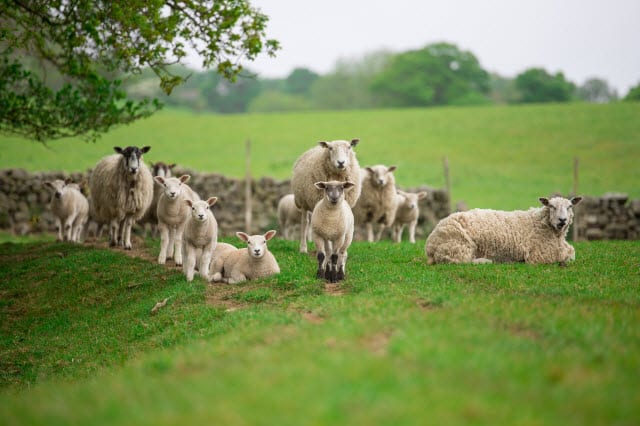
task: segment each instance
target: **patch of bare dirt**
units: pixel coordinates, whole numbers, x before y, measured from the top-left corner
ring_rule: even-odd
[[[205,298],[208,305],[219,307],[224,307],[228,313],[247,306],[247,304],[234,299],[235,295],[244,291],[230,284],[218,283],[211,283],[206,287]]]
[[[361,342],[369,352],[376,356],[385,356],[387,353],[390,340],[394,332],[388,330],[364,337]]]
[[[341,287],[339,283],[325,283],[325,288],[324,286],[325,293],[331,296],[342,296],[346,294],[347,294],[347,290],[345,288]]]
[[[320,323],[324,322],[324,318],[321,316],[317,314],[312,311],[308,310],[309,311],[305,311],[301,312],[302,317],[306,320],[314,324],[320,324]]]

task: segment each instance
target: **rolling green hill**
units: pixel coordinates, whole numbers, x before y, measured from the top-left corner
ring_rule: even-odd
[[[455,107],[420,109],[229,115],[199,115],[184,111],[166,110],[147,120],[116,129],[92,145],[79,140],[52,141],[47,148],[33,142],[0,136],[0,168],[20,167],[30,170],[56,170],[77,171],[92,167],[99,158],[111,153],[114,145],[152,145],[146,160],[175,162],[192,169],[239,177],[244,176],[244,141],[250,138],[253,147],[252,162],[254,176],[271,176],[282,179],[290,177],[292,165],[299,154],[321,140],[360,138],[362,143],[356,148],[361,165],[398,164],[397,183],[402,186],[425,184],[438,187],[444,186],[442,158],[447,155],[451,168],[453,201],[465,200],[469,207],[524,208],[536,204],[537,197],[555,192],[566,194],[572,191],[573,157],[580,157],[580,194],[599,195],[607,191],[625,192],[640,198],[640,103],[618,103],[609,105],[569,104],[521,106]]]

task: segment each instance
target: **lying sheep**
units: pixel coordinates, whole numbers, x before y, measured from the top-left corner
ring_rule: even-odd
[[[230,244],[222,242],[218,242],[212,256],[210,268],[210,276],[213,282],[221,282],[223,279],[223,274],[224,262],[227,257],[230,253],[238,250],[236,247]]]
[[[353,210],[356,223],[362,225],[366,225],[367,235],[367,241],[374,242],[373,224],[376,223],[380,224],[376,240],[380,239],[385,227],[391,227],[394,221],[396,208],[395,201],[396,194],[395,179],[393,172],[396,170],[396,166],[392,166],[376,165],[377,166],[366,167],[361,170],[362,192]]]
[[[294,165],[291,184],[294,195],[295,205],[301,209],[301,224],[300,253],[307,253],[307,245],[306,236],[308,231],[309,221],[307,212],[311,212],[317,203],[323,198],[321,193],[314,188],[315,182],[332,181],[350,181],[354,183],[354,187],[346,196],[346,200],[351,208],[355,205],[361,191],[360,168],[353,148],[359,143],[359,139],[354,139],[350,141],[340,140],[329,142],[319,141],[319,145],[303,153],[297,160]]]
[[[158,200],[156,215],[161,236],[160,252],[158,258],[158,264],[165,264],[167,259],[174,257],[174,249],[175,251],[175,265],[182,266],[182,244],[184,227],[190,214],[190,210],[185,200],[197,201],[201,198],[186,184],[190,180],[190,175],[183,175],[179,178],[170,177],[166,178],[157,175],[154,179],[164,190]]]
[[[416,193],[409,193],[404,191],[398,190],[395,199],[396,211],[392,231],[392,239],[396,242],[400,243],[401,242],[403,230],[405,225],[408,225],[410,243],[415,243],[415,231],[419,215],[419,200],[423,199],[427,196],[427,192],[423,191]]]
[[[313,239],[317,249],[318,270],[316,274],[317,278],[324,278],[334,283],[344,279],[346,270],[347,251],[353,239],[354,229],[354,218],[351,208],[345,199],[346,195],[355,185],[351,182],[328,181],[330,182],[316,182],[315,187],[322,191],[323,197],[316,205],[311,216],[311,224]]]
[[[200,274],[205,280],[209,281],[209,270],[212,256],[217,244],[217,239],[218,229],[217,222],[210,208],[217,202],[217,197],[210,197],[206,201],[200,200],[192,200],[188,199],[184,201],[191,209],[191,213],[188,218],[184,226],[184,240],[185,260],[183,266],[183,270],[186,276],[187,281],[193,281],[195,267],[197,262]]]
[[[248,280],[266,277],[279,273],[280,271],[278,264],[274,256],[268,249],[267,242],[275,236],[276,230],[271,230],[262,235],[249,235],[243,232],[237,232],[236,235],[248,244],[246,248],[229,251],[223,261],[222,280],[230,284],[234,284]]]
[[[476,209],[464,212],[454,213],[439,222],[426,240],[425,251],[430,263],[481,263],[504,262],[549,263],[559,262],[564,264],[575,259],[575,249],[564,240],[573,218],[573,206],[581,201],[581,196],[570,199],[555,197],[550,199],[544,198],[539,199],[543,206],[525,211],[503,211]]]
[[[132,248],[131,239],[131,229],[134,223],[144,215],[150,206],[153,196],[153,181],[151,173],[143,161],[142,156],[150,150],[148,146],[141,148],[130,146],[124,149],[114,146],[115,154],[105,157],[96,164],[90,179],[90,187],[93,206],[93,212],[98,223],[109,223],[110,245],[114,246],[119,243],[129,250]]]
[[[293,229],[301,224],[301,216],[302,210],[295,205],[294,194],[287,194],[278,201],[277,212],[280,230],[284,239],[293,239]],[[307,240],[311,242],[311,236],[310,227],[308,227]],[[307,211],[307,215],[311,214]]]
[[[154,191],[152,201],[144,217],[137,222],[145,228],[148,223],[151,229],[151,236],[156,238],[158,230],[157,223],[158,225],[157,208],[158,202],[161,195],[164,191],[164,187],[159,184],[154,184]],[[152,175],[154,178],[158,176],[164,178],[172,177],[172,170],[176,165],[175,163],[167,164],[161,161],[149,164]]]
[[[64,180],[57,179],[57,180],[44,182],[44,185],[51,189],[53,194],[50,206],[52,212],[56,219],[56,226],[59,241],[65,241],[80,242],[83,227],[88,220],[89,208],[89,204],[87,199],[82,193],[78,184],[72,183],[70,179]]]

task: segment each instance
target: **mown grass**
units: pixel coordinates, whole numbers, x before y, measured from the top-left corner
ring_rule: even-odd
[[[284,424],[637,424],[640,420],[640,309],[640,242],[602,242],[576,243],[578,260],[565,269],[554,265],[426,266],[422,245],[355,242],[350,252],[348,278],[336,293],[314,279],[314,258],[298,254],[296,243],[277,239],[269,243],[283,270],[278,276],[234,286],[210,286],[198,279],[188,284],[179,271],[111,251],[58,243],[0,244],[0,357],[3,388],[0,392],[0,416],[5,424]],[[168,296],[168,305],[152,315],[149,309]],[[149,243],[152,254],[158,251],[156,242]]]
[[[640,197],[640,169],[636,166],[640,155],[640,103],[618,103],[605,105],[576,104],[470,107],[273,114],[199,115],[183,111],[167,110],[143,121],[112,131],[94,145],[75,139],[51,142],[48,149],[30,141],[0,136],[0,168],[22,167],[31,170],[55,170],[78,171],[93,167],[99,158],[111,153],[114,145],[152,145],[146,160],[175,162],[192,169],[240,177],[245,175],[244,141],[252,140],[252,170],[254,177],[271,176],[282,179],[290,177],[293,162],[304,151],[322,139],[362,138],[357,150],[361,165],[384,163],[398,165],[397,180],[400,186],[427,185],[444,187],[442,158],[447,155],[451,168],[453,201],[465,200],[469,206],[502,209],[526,208],[536,204],[537,197],[555,192],[570,193],[573,188],[573,157],[580,157],[579,192],[588,195],[600,195],[608,190],[625,192],[636,198]]]

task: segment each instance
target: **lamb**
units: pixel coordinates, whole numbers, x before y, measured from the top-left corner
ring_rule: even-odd
[[[161,195],[164,191],[163,185],[155,183],[153,196],[151,204],[142,219],[138,223],[143,226],[149,224],[151,228],[151,236],[156,238],[158,229],[157,224],[158,224],[157,209],[158,201]],[[163,178],[167,178],[172,177],[172,170],[176,165],[175,163],[167,164],[159,160],[158,162],[149,164],[153,177],[159,176]]]
[[[396,208],[392,231],[392,239],[400,244],[405,224],[408,225],[409,233],[409,240],[411,244],[415,243],[415,231],[418,220],[419,212],[419,200],[423,199],[427,196],[427,192],[423,191],[416,193],[411,193],[398,190],[395,197]]]
[[[481,263],[504,262],[524,262],[532,264],[558,262],[562,265],[575,259],[575,249],[564,240],[573,219],[573,207],[581,201],[582,197],[568,199],[561,197],[546,198],[542,197],[538,199],[544,206],[523,211],[501,211],[482,209],[475,209],[464,212],[453,213],[439,222],[427,239],[425,246],[425,253],[429,259],[429,263]]]
[[[114,146],[115,154],[105,157],[98,162],[89,181],[96,222],[109,223],[110,245],[114,246],[119,243],[128,250],[132,249],[131,238],[131,229],[134,223],[143,217],[150,205],[153,197],[153,181],[151,173],[143,161],[142,156],[150,150],[149,145],[142,148],[131,146],[124,149]]]
[[[224,261],[231,252],[239,250],[236,247],[230,244],[222,242],[218,242],[212,256],[210,268],[210,276],[213,282],[221,282],[223,279],[223,273]]]
[[[58,179],[44,182],[44,185],[51,189],[53,193],[50,207],[56,219],[56,225],[59,241],[65,241],[80,242],[81,233],[84,226],[88,219],[89,209],[89,204],[87,199],[82,193],[78,184],[72,183],[70,179],[62,180]]]
[[[190,214],[189,206],[184,201],[188,199],[194,201],[201,199],[186,183],[190,180],[190,175],[183,175],[179,178],[170,177],[166,178],[157,175],[154,179],[158,185],[165,189],[159,198],[157,205],[157,210],[156,215],[158,219],[158,225],[161,235],[161,239],[160,252],[158,258],[158,264],[165,264],[167,259],[173,257],[175,248],[175,265],[182,266],[182,243],[184,228],[186,222]]]
[[[394,221],[396,208],[395,201],[396,192],[394,172],[397,166],[393,166],[375,165],[377,166],[366,167],[361,171],[362,189],[361,195],[353,210],[356,223],[365,225],[367,232],[367,241],[374,242],[373,223],[379,223],[380,227],[375,240],[379,240],[386,226],[391,227]]]
[[[194,270],[197,262],[200,274],[205,280],[209,281],[209,271],[212,256],[217,244],[217,239],[218,229],[217,222],[210,208],[217,202],[218,197],[210,197],[206,201],[187,199],[183,201],[191,208],[191,212],[184,226],[184,249],[186,258],[183,264],[183,270],[186,276],[187,281],[192,281],[194,277]]]
[[[249,235],[243,232],[237,232],[236,234],[239,238],[247,243],[247,248],[238,249],[229,251],[223,261],[222,280],[230,284],[234,284],[248,280],[266,277],[279,273],[280,271],[278,264],[274,256],[268,249],[267,242],[275,236],[276,230],[269,230],[263,235]]]
[[[302,211],[295,205],[294,194],[287,194],[280,199],[277,208],[277,212],[280,230],[282,233],[284,239],[293,239],[293,230],[295,226],[300,225],[301,215]],[[307,240],[311,242],[310,227],[308,227]],[[308,217],[311,212],[307,212]]]
[[[354,229],[354,215],[346,199],[346,195],[355,185],[351,182],[331,181],[327,182],[316,182],[315,187],[325,195],[316,205],[311,216],[311,224],[313,239],[317,249],[318,270],[316,274],[317,278],[324,278],[333,283],[344,280],[346,271],[347,251],[353,239]]]
[[[312,211],[317,203],[323,198],[321,193],[314,188],[315,182],[330,181],[334,180],[343,182],[348,181],[354,183],[354,187],[345,197],[349,206],[353,207],[359,198],[361,190],[360,168],[353,148],[359,143],[359,139],[352,139],[351,141],[339,140],[328,142],[322,141],[315,147],[302,154],[294,164],[291,184],[294,195],[295,205],[302,210],[301,219],[300,253],[307,253],[307,244],[306,237],[309,225],[308,212]]]

